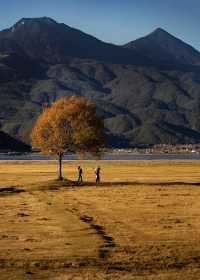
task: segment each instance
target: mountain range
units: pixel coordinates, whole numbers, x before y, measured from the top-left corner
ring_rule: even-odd
[[[21,141],[14,138],[7,134],[7,133],[0,131],[0,152],[17,152],[29,152],[31,151],[31,147],[29,145],[25,144]]]
[[[98,114],[104,117],[109,146],[126,147],[147,144],[170,143],[195,143],[200,141],[200,53],[189,45],[160,28],[157,29],[147,36],[120,46],[103,42],[92,36],[46,17],[41,18],[23,18],[11,27],[0,32],[0,121],[2,129],[11,135],[29,143],[31,127],[44,104],[51,103],[61,96],[76,95],[83,95],[97,104]]]

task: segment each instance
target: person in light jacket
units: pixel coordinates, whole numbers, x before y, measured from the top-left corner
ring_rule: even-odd
[[[97,167],[95,171],[96,179],[96,183],[100,183],[100,174],[101,168],[99,167]]]

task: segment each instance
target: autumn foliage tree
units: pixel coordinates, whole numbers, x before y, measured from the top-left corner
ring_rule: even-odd
[[[78,96],[73,96],[69,97],[63,97],[53,103],[50,107],[46,106],[36,121],[31,134],[32,144],[33,148],[38,149],[43,152],[48,154],[52,154],[58,157],[59,165],[59,170],[58,179],[62,181],[62,159],[64,154],[72,152],[83,156],[87,153],[94,155],[99,155],[104,144],[103,129],[103,120],[96,115],[96,106],[85,98]]]

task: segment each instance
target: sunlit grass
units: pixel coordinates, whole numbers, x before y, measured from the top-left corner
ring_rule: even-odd
[[[142,183],[185,182],[196,182],[200,181],[200,161],[63,161],[63,176],[71,180],[77,180],[77,169],[78,165],[81,165],[83,169],[83,176],[85,181],[94,182],[95,180],[95,168],[100,165],[101,169],[101,177],[103,182],[138,182]],[[1,185],[8,185],[12,184],[16,185],[21,184],[29,184],[44,181],[56,179],[57,175],[58,166],[56,161],[2,161],[0,164],[0,175]]]
[[[62,186],[56,189],[42,188],[34,188],[42,182],[45,187],[57,176],[57,161],[13,161],[11,162],[0,162],[0,176],[1,188],[8,186],[16,186],[26,191],[18,194],[0,193],[0,254],[1,280],[28,280],[26,273],[31,271],[34,275],[33,279],[43,279],[64,280],[68,277],[80,277],[76,279],[98,279],[177,280],[200,279],[200,247],[199,243],[200,227],[199,211],[200,207],[200,189],[198,184],[200,180],[200,163],[196,161],[65,161],[63,167],[63,175],[74,181],[77,176],[77,166],[81,165],[83,169],[85,182],[95,182],[95,176],[94,171],[97,165],[101,167],[103,184],[99,186],[89,184],[84,186],[70,188]],[[104,240],[112,240],[111,245]]]

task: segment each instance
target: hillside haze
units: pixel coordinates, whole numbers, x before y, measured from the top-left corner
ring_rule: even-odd
[[[0,120],[3,130],[11,135],[28,142],[31,128],[37,116],[41,111],[42,106],[46,103],[50,104],[61,96],[82,95],[97,103],[98,113],[104,117],[106,130],[110,146],[132,146],[140,144],[173,143],[195,143],[200,141],[200,53],[192,47],[159,28],[145,37],[121,46],[105,43],[88,34],[63,24],[58,23],[52,19],[44,17],[33,19],[22,19],[11,27],[0,32]]]

